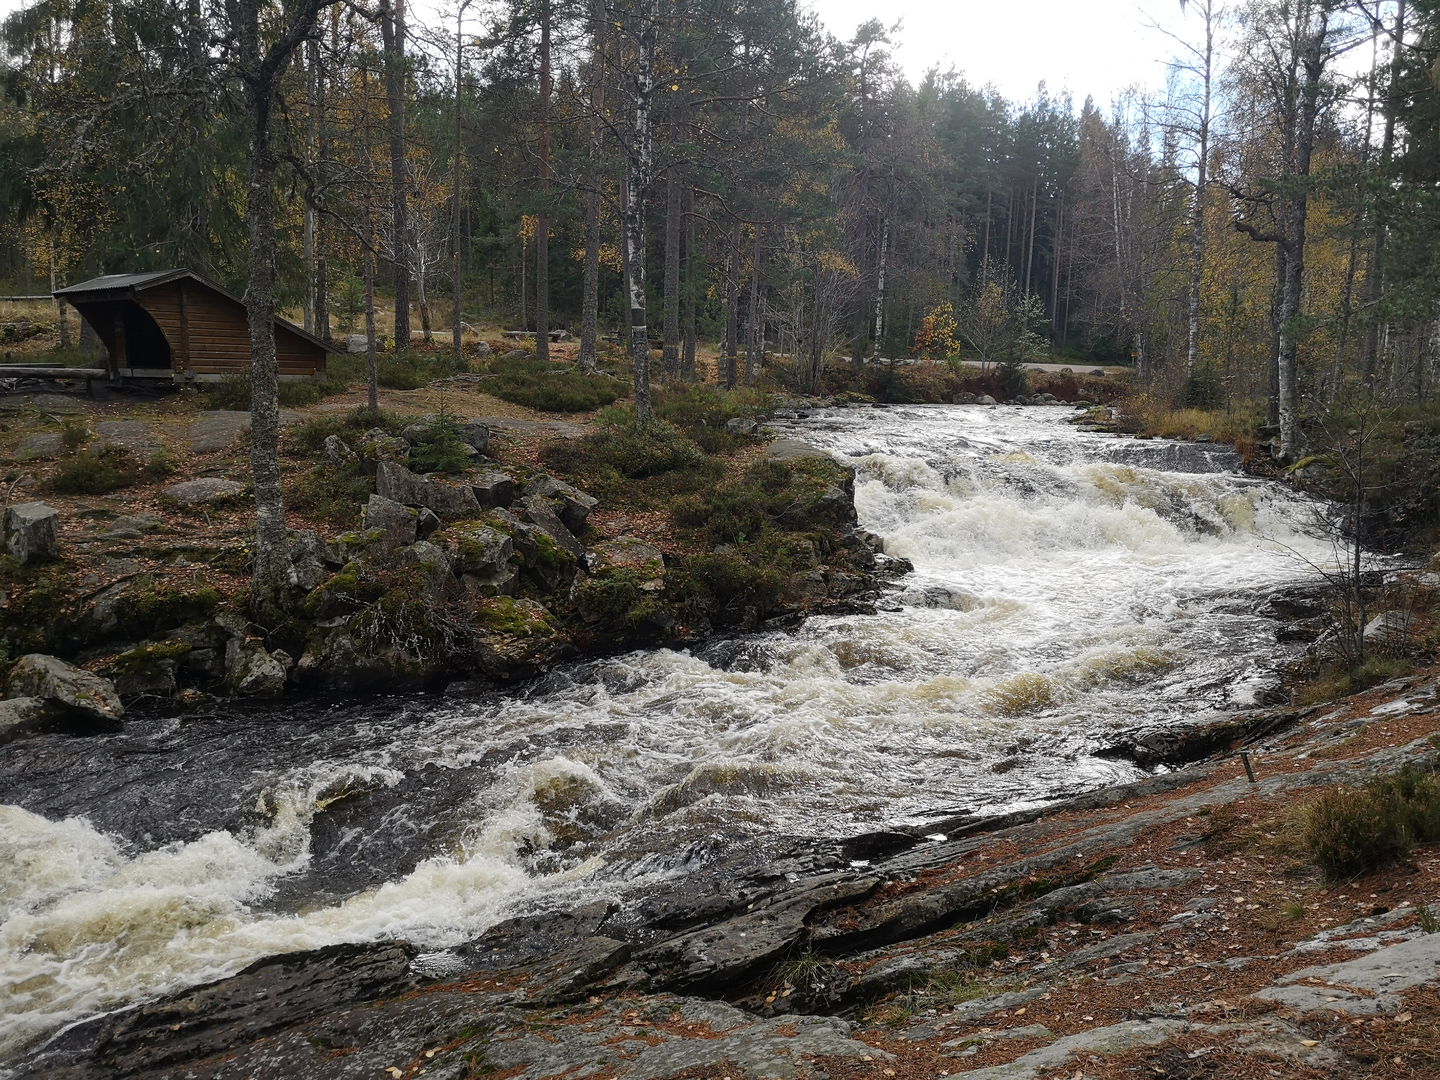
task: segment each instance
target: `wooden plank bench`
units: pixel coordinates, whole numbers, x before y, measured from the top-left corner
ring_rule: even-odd
[[[504,338],[516,339],[533,338],[537,335],[535,331],[521,330],[507,330],[502,332]],[[552,342],[564,342],[571,338],[568,330],[561,328],[548,331],[548,336]]]
[[[108,378],[108,372],[102,368],[91,368],[33,365],[27,364],[0,364],[0,380],[11,378],[37,378],[67,381],[84,380],[86,394],[93,394],[93,387],[95,380]]]

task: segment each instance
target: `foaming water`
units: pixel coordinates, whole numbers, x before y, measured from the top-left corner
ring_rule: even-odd
[[[1281,655],[1271,624],[1251,611],[1256,594],[1304,575],[1305,560],[1328,562],[1330,550],[1298,528],[1306,503],[1292,492],[1238,475],[1229,450],[1099,437],[1063,425],[1063,410],[917,407],[829,412],[787,427],[856,465],[860,520],[915,567],[879,615],[814,618],[800,631],[717,643],[694,653],[636,653],[563,668],[519,693],[466,701],[418,698],[130,723],[123,734],[88,740],[36,739],[0,751],[0,933],[0,1061],[70,1021],[233,972],[265,955],[341,942],[398,938],[439,950],[467,941],[509,914],[607,896],[692,869],[722,845],[783,836],[840,836],[899,822],[1029,804],[1135,776],[1133,768],[1093,756],[1119,730],[1142,722],[1183,724],[1208,711],[1245,707]]]

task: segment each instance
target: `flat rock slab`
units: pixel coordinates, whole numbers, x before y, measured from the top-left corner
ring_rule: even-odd
[[[213,477],[206,477],[169,486],[162,493],[162,497],[168,501],[181,506],[193,506],[217,503],[239,497],[245,490],[245,486],[237,482]]]
[[[187,434],[188,443],[191,450],[202,453],[214,452],[226,449],[238,442],[250,426],[251,418],[249,411],[231,410],[208,410],[200,413],[190,425]],[[281,409],[280,414],[280,423],[283,428],[303,421],[305,415],[296,411]]]
[[[1305,1011],[1328,1011],[1364,1014],[1397,1011],[1403,992],[1440,979],[1440,934],[1427,934],[1340,963],[1304,968],[1283,977],[1276,986],[1261,991],[1255,996]]]
[[[582,436],[591,430],[586,426],[567,421],[533,420],[505,417],[487,417],[475,417],[471,422],[486,425],[493,433],[512,436],[558,436],[570,438]]]
[[[113,420],[100,422],[96,426],[97,448],[118,447],[139,456],[148,456],[160,448],[161,444],[155,427],[143,421],[137,420]]]
[[[0,394],[0,411],[16,412],[34,409],[53,414],[77,414],[85,411],[86,407],[82,399],[64,394],[40,392],[27,393]]]
[[[46,432],[28,436],[21,441],[18,450],[19,456],[23,459],[52,459],[59,456],[64,450],[62,435],[52,432]]]
[[[778,461],[793,461],[810,459],[835,460],[831,454],[803,441],[794,439],[781,439],[770,444],[765,451],[767,459]]]
[[[1043,1072],[1063,1066],[1079,1053],[1120,1054],[1135,1048],[1159,1045],[1191,1026],[1183,1021],[1158,1019],[1128,1021],[1071,1035],[1031,1051],[1010,1063],[952,1074],[953,1080],[1033,1080]]]

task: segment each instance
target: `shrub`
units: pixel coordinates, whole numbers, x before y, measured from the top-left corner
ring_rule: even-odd
[[[603,418],[599,429],[581,438],[556,443],[547,448],[544,455],[548,463],[599,478],[607,474],[634,479],[654,476],[700,465],[705,456],[695,443],[670,424],[656,423],[642,427],[627,421],[623,412],[618,410],[612,415]]]
[[[442,410],[430,418],[424,425],[425,429],[419,444],[412,449],[408,463],[413,470],[421,473],[436,472],[461,472],[473,464],[473,453],[461,437],[457,417]]]
[[[441,351],[410,350],[377,361],[377,379],[380,385],[389,388],[403,390],[413,390],[439,379],[466,372],[470,367],[463,357],[457,362],[449,349]]]
[[[1339,786],[1326,791],[1299,808],[1296,813],[1300,845],[1306,854],[1332,880],[1341,880],[1383,868],[1403,858],[1418,843],[1440,840],[1440,780],[1435,774],[1408,767],[1393,776],[1378,778],[1360,787]]]
[[[140,479],[142,472],[127,450],[117,446],[108,446],[96,451],[80,451],[62,461],[50,483],[52,490],[65,494],[104,495],[131,485]]]
[[[755,441],[753,437],[728,431],[725,426],[730,419],[763,416],[769,410],[769,396],[749,388],[726,390],[703,383],[663,390],[655,396],[655,416],[680,429],[707,454],[729,454]]]
[[[735,624],[752,612],[761,620],[779,599],[785,578],[785,566],[774,561],[766,549],[756,546],[748,556],[737,552],[712,552],[683,557],[671,577],[668,592],[684,605],[697,607],[719,625]]]
[[[328,436],[335,435],[346,441],[378,426],[393,435],[399,433],[407,424],[407,418],[382,410],[371,410],[365,405],[343,414],[331,414],[312,417],[289,429],[289,435],[297,448],[308,453],[319,452]]]
[[[824,523],[821,502],[843,481],[844,471],[838,463],[817,459],[786,463],[766,460],[755,462],[738,475],[705,491],[677,499],[672,514],[680,526],[701,531],[712,544],[750,543],[771,530],[788,526],[805,528]]]
[[[426,382],[416,364],[395,358],[377,361],[377,381],[379,385],[387,388],[401,390],[412,390],[417,389]]]
[[[317,380],[285,380],[278,383],[277,398],[280,406],[293,408],[314,404],[327,395],[343,392],[347,387],[345,383],[331,378],[327,375]],[[212,408],[237,411],[248,411],[251,407],[251,380],[248,373],[234,373],[223,376],[220,382],[207,384],[204,390]]]
[[[357,463],[339,469],[327,463],[314,466],[294,478],[286,492],[287,501],[296,510],[314,519],[342,527],[352,526],[356,521],[359,508],[374,491],[374,479]]]
[[[90,435],[88,427],[83,419],[75,418],[67,418],[62,422],[61,435],[62,443],[67,451],[73,451],[79,449],[88,439]]]
[[[573,369],[560,369],[532,356],[509,359],[497,358],[490,363],[490,371],[495,377],[485,384],[486,391],[509,402],[542,411],[559,412],[578,412],[589,411],[612,404],[625,394],[625,385],[610,375],[589,374]]]

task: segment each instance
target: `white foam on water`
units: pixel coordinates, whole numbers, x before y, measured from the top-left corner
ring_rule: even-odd
[[[1304,498],[1215,468],[1174,444],[1121,444],[1065,428],[1057,411],[920,408],[826,413],[792,431],[855,463],[860,521],[917,568],[896,593],[901,611],[813,619],[799,632],[752,639],[753,662],[713,664],[694,654],[659,650],[604,659],[541,692],[478,702],[419,703],[369,741],[353,739],[324,759],[274,771],[257,806],[262,823],[151,848],[102,833],[81,816],[55,822],[16,807],[0,807],[0,1059],[72,1020],[228,974],[263,956],[341,942],[403,938],[435,951],[466,941],[509,914],[559,899],[621,889],[627,866],[663,874],[695,838],[730,833],[836,835],[950,810],[1032,805],[1059,792],[1136,776],[1133,768],[1088,756],[1113,731],[1138,723],[1184,723],[1204,711],[1241,705],[1276,650],[1271,628],[1234,600],[1301,577],[1332,553],[1300,527]],[[334,804],[398,784],[422,768],[465,785],[450,846],[354,897],[283,915],[266,907],[278,884],[312,866],[312,824]]]

